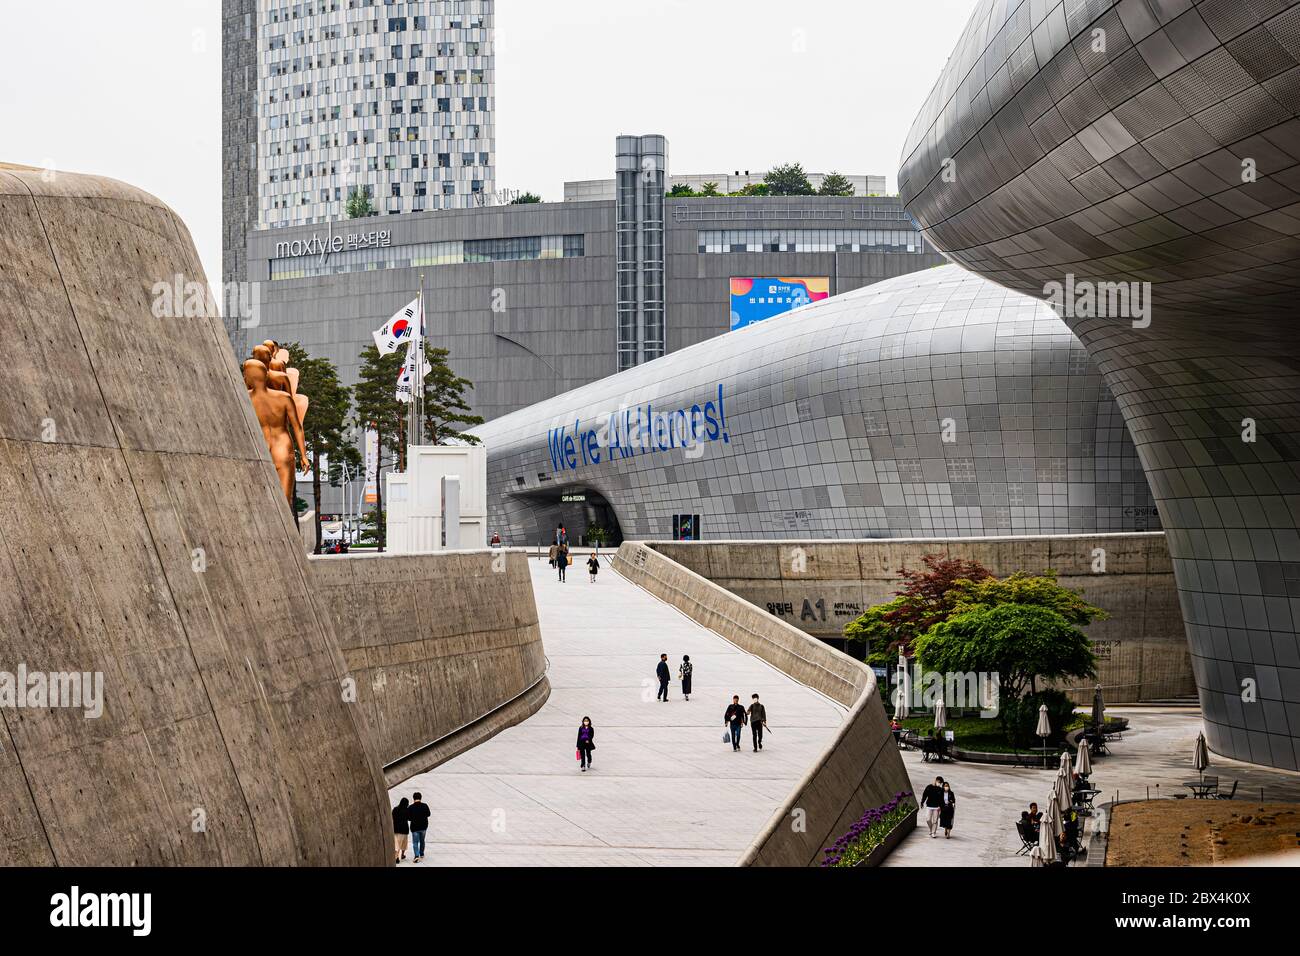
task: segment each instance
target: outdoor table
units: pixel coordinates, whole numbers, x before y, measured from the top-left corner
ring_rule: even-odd
[[[1201,799],[1208,798],[1211,792],[1217,789],[1217,781],[1213,782],[1199,781],[1186,781],[1182,784],[1191,790],[1194,798]]]
[[[1074,795],[1077,805],[1091,809],[1095,796],[1101,792],[1099,789],[1082,789],[1075,791]]]

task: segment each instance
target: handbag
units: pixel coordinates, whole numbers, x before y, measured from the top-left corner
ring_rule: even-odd
[[[567,565],[570,566],[573,564],[573,559],[572,555],[568,555],[570,556],[567,556]]]
[[[722,741],[725,743],[731,743],[731,734],[729,730],[724,730],[722,737]]]
[[[580,761],[581,759],[581,753],[580,749],[576,749],[575,752],[575,759]]]

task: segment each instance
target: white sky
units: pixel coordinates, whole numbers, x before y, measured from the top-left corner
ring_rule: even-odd
[[[671,172],[759,171],[785,161],[800,161],[807,171],[886,175],[892,192],[904,136],[976,4],[973,0],[497,0],[497,187],[532,190],[548,201],[561,201],[563,181],[611,177],[616,134],[663,133],[669,138]],[[0,161],[112,176],[151,192],[172,206],[189,226],[211,282],[221,276],[221,61],[219,0],[41,0],[35,3],[5,3],[0,41]]]

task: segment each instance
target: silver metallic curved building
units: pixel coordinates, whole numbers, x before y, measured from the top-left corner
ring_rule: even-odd
[[[963,266],[1020,292],[1053,298],[1117,398],[1156,497],[1170,546],[1211,748],[1223,754],[1292,770],[1300,766],[1300,349],[1292,332],[1300,276],[1300,3],[1295,0],[985,0],[977,9],[909,135],[899,176],[901,197],[931,243]]]
[[[950,265],[874,284],[723,335],[494,420],[475,430],[488,448],[489,524],[510,545],[546,540],[561,520],[576,540],[591,523],[621,531],[622,536],[735,538],[956,536],[1127,531],[1159,528],[1154,502],[1114,400],[1074,336],[1047,306]]]

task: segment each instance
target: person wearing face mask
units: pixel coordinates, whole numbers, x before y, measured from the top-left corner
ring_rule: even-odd
[[[592,752],[594,748],[594,729],[590,717],[584,716],[578,729],[576,745],[577,755],[581,765],[581,771],[586,772],[592,763]]]
[[[953,826],[955,811],[955,796],[949,783],[946,781],[942,783],[941,804],[939,812],[939,826],[944,830],[945,838],[950,838],[951,831]]]

